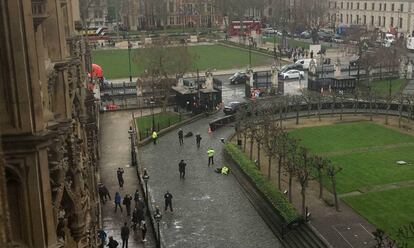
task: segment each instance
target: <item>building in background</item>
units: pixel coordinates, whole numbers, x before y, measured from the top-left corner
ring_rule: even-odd
[[[108,23],[108,12],[110,9],[108,5],[109,0],[80,0],[82,5],[81,8],[83,8],[82,14],[82,18],[84,21],[84,25],[85,25],[90,28],[101,27],[106,26]]]
[[[414,28],[414,3],[412,0],[394,1],[387,0],[377,1],[372,0],[368,1],[335,0],[334,0],[329,0],[329,21],[336,27],[349,27],[353,25],[359,25],[367,27],[368,30],[372,30],[377,29],[383,32],[390,32],[395,34],[400,33],[407,35],[412,35]]]
[[[0,247],[33,247],[37,248],[54,247],[97,247],[96,236],[99,218],[99,203],[96,190],[98,161],[98,140],[97,111],[94,98],[88,87],[89,80],[87,75],[91,64],[89,47],[75,29],[80,26],[79,0],[30,0],[18,1],[0,0],[0,90],[0,129],[2,148],[0,152]]]
[[[139,14],[139,28],[143,29],[160,28],[166,26],[170,28],[182,28],[191,27],[198,28],[196,27],[207,28],[220,27],[223,23],[223,16],[216,3],[218,0],[139,0],[139,4],[138,8]]]

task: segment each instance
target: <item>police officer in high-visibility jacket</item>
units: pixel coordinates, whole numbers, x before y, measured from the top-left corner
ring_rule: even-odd
[[[154,130],[153,129],[152,136],[153,143],[155,146],[157,139],[158,135],[156,131]]]
[[[210,166],[210,163],[214,165],[214,155],[215,151],[210,147],[210,149],[209,147],[207,152],[208,156],[208,166]]]
[[[224,175],[228,175],[229,171],[229,168],[227,166],[223,166],[221,169],[221,174]]]

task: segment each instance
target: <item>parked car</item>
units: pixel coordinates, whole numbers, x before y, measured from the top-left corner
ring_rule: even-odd
[[[273,34],[277,33],[277,30],[276,30],[272,28],[266,28],[263,30],[264,34]]]
[[[333,36],[331,34],[320,31],[321,32],[318,32],[319,41],[320,40],[327,42],[332,42],[333,38]]]
[[[344,41],[341,35],[337,34],[335,34],[333,38],[333,41],[336,43],[343,43]]]
[[[281,74],[290,70],[303,70],[303,65],[301,64],[287,64],[289,65],[285,65],[280,68],[279,72],[278,74],[280,78],[281,76]]]
[[[247,73],[241,72],[236,72],[234,75],[229,78],[230,82],[230,84],[238,84],[243,83],[243,84],[247,82],[248,76],[245,74]]]
[[[313,60],[316,66],[316,60],[312,59],[300,59],[296,61],[295,64],[297,65],[301,65],[304,70],[309,69],[309,66],[312,60]]]
[[[246,105],[246,103],[243,103],[235,101],[234,102],[230,102],[224,106],[223,112],[227,115],[235,114],[242,106]]]
[[[306,39],[310,39],[311,37],[311,33],[308,31],[303,31],[300,35],[301,38]]]
[[[291,70],[281,73],[281,77],[284,79],[292,79],[297,78],[299,79],[304,78],[304,73],[303,71],[295,70]]]

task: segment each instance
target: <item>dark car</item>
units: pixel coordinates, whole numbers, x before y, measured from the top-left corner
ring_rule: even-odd
[[[230,102],[224,106],[223,112],[227,115],[235,114],[240,108],[246,104],[247,103],[236,102],[236,101],[234,102]]]
[[[245,74],[247,73],[241,72],[236,72],[234,75],[229,78],[230,82],[230,84],[245,84],[248,78],[249,77]]]

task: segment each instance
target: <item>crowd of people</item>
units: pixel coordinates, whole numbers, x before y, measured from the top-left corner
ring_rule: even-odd
[[[120,234],[122,241],[122,248],[128,247],[128,242],[131,230],[136,234],[140,229],[142,242],[146,241],[147,226],[145,220],[146,206],[140,194],[138,188],[133,195],[126,193],[123,198],[119,191],[115,192],[113,200],[114,202],[114,213],[118,213],[118,208],[122,215],[123,213],[123,205],[126,210],[126,215],[130,221],[124,222],[123,226],[121,227]],[[101,241],[101,247],[117,248],[119,244],[117,240],[113,236],[109,236],[107,241],[107,233],[102,229],[98,231],[98,236]],[[98,186],[98,191],[102,204],[112,200],[109,190],[102,182]],[[172,203],[173,195],[167,190],[164,196],[164,211],[168,211],[173,212],[173,208]],[[185,180],[187,163],[182,158],[178,164],[179,178]],[[120,190],[124,190],[124,169],[119,167],[116,172],[118,184]],[[207,148],[208,167],[214,166],[214,159],[215,151],[211,146]],[[183,130],[179,128],[178,135],[178,141],[180,146],[184,145],[184,137],[190,137],[194,135],[189,131],[185,136]],[[230,169],[226,166],[215,168],[215,172],[224,175],[229,175]],[[195,142],[197,149],[200,149],[202,138],[200,134],[195,134]],[[151,136],[154,145],[157,145],[158,136],[157,132],[154,130]],[[221,140],[224,144],[224,139]]]

